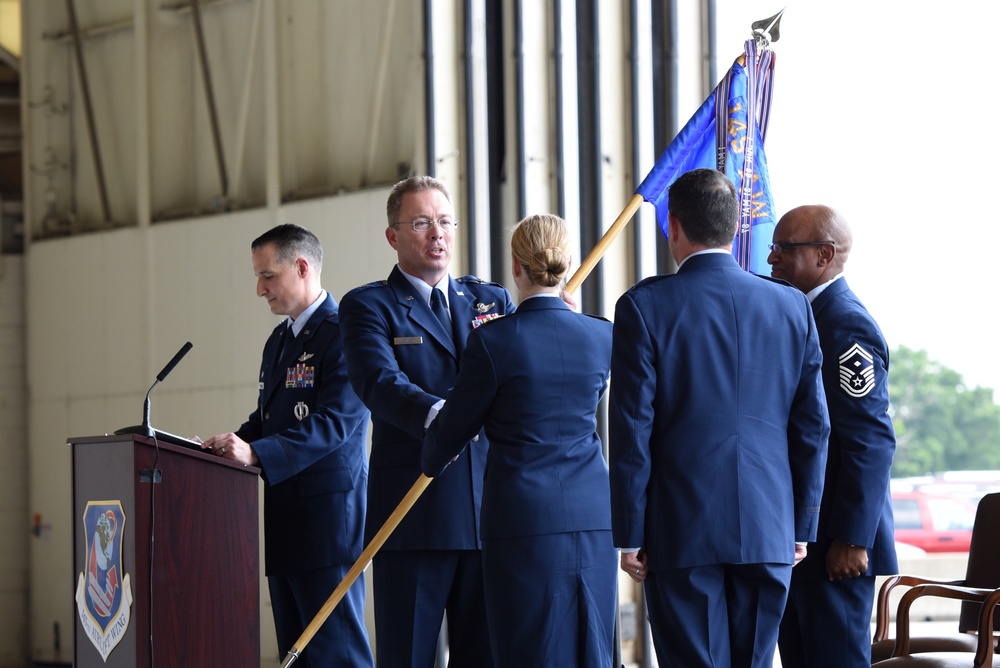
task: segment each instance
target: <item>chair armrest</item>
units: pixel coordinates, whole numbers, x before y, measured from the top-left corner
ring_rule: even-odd
[[[988,595],[984,601],[980,613],[977,650],[975,659],[974,668],[988,668],[993,665],[994,647],[994,618],[997,606],[1000,602],[1000,588]]]
[[[971,601],[984,602],[993,594],[998,594],[1000,590],[965,587],[947,583],[922,583],[915,585],[908,591],[903,594],[898,606],[896,618],[896,638],[892,657],[909,656],[910,635],[909,620],[909,609],[913,602],[919,598],[925,596]],[[990,640],[990,655],[992,655],[992,631],[986,633]],[[988,623],[992,624],[993,615],[990,611]],[[980,627],[986,615],[982,615],[980,619]],[[982,638],[980,638],[980,648],[982,644]]]
[[[913,587],[917,585],[930,584],[939,584],[959,586],[963,586],[964,580],[950,580],[950,581],[931,579],[910,575],[901,574],[889,577],[882,585],[877,596],[876,615],[876,627],[873,638],[873,643],[887,640],[890,624],[890,611],[889,598],[891,590],[898,585]]]

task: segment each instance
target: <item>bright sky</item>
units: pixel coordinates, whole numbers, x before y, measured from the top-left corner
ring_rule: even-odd
[[[931,358],[962,374],[968,385],[994,388],[994,399],[1000,404],[1000,354],[997,350],[998,288],[996,255],[1000,252],[997,173],[991,168],[997,143],[996,31],[1000,21],[1000,4],[994,0],[954,0],[949,3],[894,0],[790,0],[780,24],[780,39],[770,47],[777,56],[770,124],[765,148],[777,214],[802,204],[827,204],[839,210],[851,224],[856,242],[846,269],[847,280],[881,326],[891,348],[900,345],[927,350]],[[740,52],[753,21],[776,14],[785,0],[718,0],[719,64],[724,70]]]

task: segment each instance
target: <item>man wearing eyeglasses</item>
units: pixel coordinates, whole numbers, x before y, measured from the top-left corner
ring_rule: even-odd
[[[470,276],[451,278],[449,270],[458,223],[447,190],[438,180],[420,175],[398,183],[388,196],[386,238],[399,260],[387,279],[356,288],[342,299],[340,309],[348,372],[353,387],[372,413],[373,425],[365,541],[369,542],[421,474],[420,455],[425,429],[435,416],[456,377],[467,336],[476,326],[514,310],[510,294],[503,286]],[[450,668],[492,666],[486,619],[478,525],[487,442],[482,432],[425,492],[374,558],[373,595],[375,604],[376,660],[380,668],[433,668],[443,615],[447,613]]]
[[[808,545],[808,555],[795,570],[779,636],[779,650],[783,668],[866,667],[871,665],[870,623],[876,575],[897,573],[889,479],[896,439],[888,412],[888,349],[877,323],[849,287],[842,273],[852,247],[852,234],[846,221],[834,210],[825,206],[802,206],[785,213],[774,230],[769,259],[773,277],[786,280],[806,294],[811,303],[823,353],[823,378],[832,429],[816,543]]]

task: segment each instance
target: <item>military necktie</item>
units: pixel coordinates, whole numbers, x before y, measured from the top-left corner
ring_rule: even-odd
[[[439,288],[434,288],[431,298],[431,308],[434,313],[441,323],[445,330],[453,340],[451,320],[448,311],[443,292]]]

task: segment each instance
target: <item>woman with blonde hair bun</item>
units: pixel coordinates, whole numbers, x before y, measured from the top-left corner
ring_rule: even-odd
[[[612,664],[618,554],[612,544],[608,473],[596,427],[596,409],[609,380],[612,324],[603,318],[574,313],[559,296],[571,264],[566,223],[555,215],[542,214],[527,217],[514,228],[511,240],[513,277],[522,299],[515,313],[484,324],[469,335],[458,377],[435,421],[427,429],[420,467],[429,476],[440,475],[468,441],[484,427],[489,443],[480,520],[487,614],[495,666],[606,667]]]

